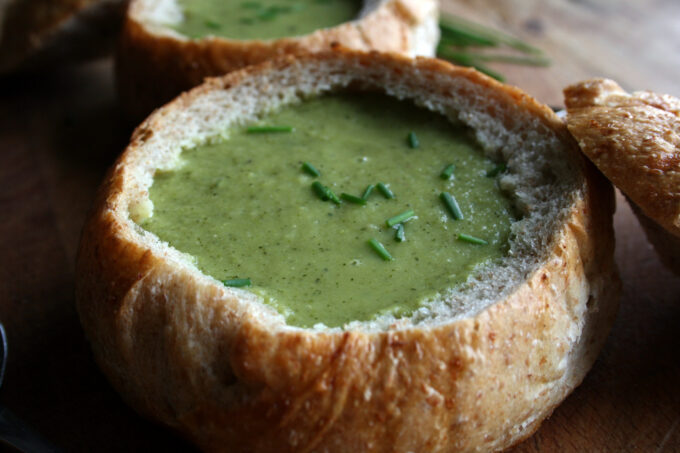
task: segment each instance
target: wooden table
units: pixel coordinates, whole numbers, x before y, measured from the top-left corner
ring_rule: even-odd
[[[106,169],[125,145],[130,132],[117,109],[109,60],[31,76],[0,78],[0,268],[0,318],[8,330],[11,353],[1,402],[66,451],[180,451],[192,448],[164,429],[141,419],[123,403],[96,368],[74,311],[74,262],[80,229],[96,187]],[[620,196],[615,221],[617,240],[616,255],[624,285],[620,314],[600,358],[581,386],[561,405],[532,438],[515,448],[517,452],[553,451],[568,452],[642,451],[647,452],[680,452],[680,280],[662,267],[627,205]],[[680,96],[680,1],[653,1],[576,0],[524,1],[461,0],[444,2],[445,9],[512,32],[546,50],[553,59],[553,66],[543,69],[496,66],[515,83],[550,105],[560,105],[562,86],[592,76],[614,77],[630,90],[647,88]]]

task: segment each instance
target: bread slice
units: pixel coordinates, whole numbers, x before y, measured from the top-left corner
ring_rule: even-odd
[[[565,89],[565,102],[568,112],[568,129],[577,139],[583,151],[614,184],[626,194],[643,226],[650,241],[655,247],[665,264],[676,273],[680,274],[680,99],[647,91],[628,94],[616,82],[606,79],[594,79],[571,85]]]
[[[216,76],[284,54],[297,54],[328,49],[333,42],[358,50],[375,50],[404,53],[411,56],[418,55],[433,56],[439,36],[438,19],[438,2],[434,0],[364,0],[362,9],[357,20],[327,29],[322,29],[307,35],[266,41],[234,40],[218,37],[189,39],[168,26],[181,20],[181,10],[176,0],[132,0],[128,10],[117,55],[117,84],[122,106],[131,118],[141,120],[155,108],[170,100],[180,93],[203,82],[205,77]]]
[[[516,88],[503,85],[475,71],[437,60],[341,50],[303,56],[287,56],[210,80],[156,111],[135,130],[131,143],[104,180],[83,233],[77,261],[77,303],[82,323],[100,366],[125,399],[141,413],[178,430],[206,451],[330,451],[495,451],[511,446],[534,432],[545,417],[580,383],[597,356],[615,317],[620,287],[613,257],[613,193],[610,184],[583,158],[562,121],[548,108]],[[153,209],[148,194],[156,170],[173,168],[182,149],[210,139],[230,127],[254,121],[262,113],[305,98],[348,89],[383,92],[445,115],[451,122],[469,125],[488,156],[507,162],[508,171],[499,181],[523,217],[514,223],[510,251],[502,261],[477,268],[467,281],[403,319],[386,314],[372,321],[353,322],[341,328],[299,328],[286,325],[284,317],[247,291],[228,287],[199,271],[189,258],[133,222]]]
[[[1,0],[0,5],[0,74],[16,71],[40,69],[51,65],[97,57],[112,51],[115,38],[120,30],[124,12],[125,0]]]

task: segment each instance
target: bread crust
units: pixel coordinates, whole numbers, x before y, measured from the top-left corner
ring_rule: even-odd
[[[9,0],[0,4],[0,74],[16,71],[35,70],[59,63],[76,61],[101,56],[113,50],[115,37],[121,28],[126,0]]]
[[[613,260],[613,194],[610,185],[582,158],[563,123],[548,109],[519,90],[498,83],[470,69],[459,68],[438,60],[342,50],[330,53],[281,58],[207,82],[154,113],[135,131],[130,145],[105,178],[83,232],[77,263],[77,304],[82,323],[99,365],[125,399],[141,413],[179,430],[206,451],[281,452],[410,451],[448,452],[501,450],[531,435],[547,415],[579,384],[597,356],[616,314],[620,284]],[[131,206],[146,195],[154,169],[169,156],[164,143],[172,137],[171,149],[182,145],[178,129],[186,128],[188,134],[212,134],[205,122],[189,124],[202,114],[237,119],[248,115],[237,110],[251,104],[262,110],[261,100],[311,89],[313,76],[326,91],[349,87],[355,90],[386,89],[471,124],[489,128],[488,147],[496,136],[498,152],[507,152],[515,138],[527,153],[536,146],[531,140],[546,140],[546,149],[560,148],[561,160],[549,160],[541,174],[559,171],[574,183],[572,193],[562,195],[565,208],[544,223],[553,225],[546,238],[532,238],[537,258],[517,283],[497,291],[488,304],[444,323],[395,323],[385,328],[303,329],[288,327],[270,310],[243,291],[227,288],[179,258],[169,246],[144,242],[150,238],[129,220]],[[258,94],[259,98],[230,103],[220,96],[240,91]],[[521,156],[508,156],[511,170]],[[496,126],[513,131],[507,138]],[[275,87],[291,83],[291,91]],[[467,105],[466,109],[452,110],[454,105]]]
[[[285,54],[299,54],[329,49],[333,43],[360,50],[374,50],[432,56],[438,39],[438,5],[436,0],[389,0],[365,1],[365,8],[371,8],[357,20],[302,36],[263,41],[249,40],[234,40],[216,37],[191,40],[156,22],[150,8],[151,0],[133,0],[128,10],[117,52],[116,65],[117,84],[122,106],[130,118],[141,120],[154,109],[167,102],[180,93],[202,83],[205,78],[217,76]]]
[[[568,86],[564,92],[568,115],[568,129],[578,141],[582,150],[612,182],[626,194],[650,239],[668,267],[680,275],[680,99],[647,91],[628,94],[616,82],[606,79],[594,79]],[[656,222],[661,228],[649,222]]]

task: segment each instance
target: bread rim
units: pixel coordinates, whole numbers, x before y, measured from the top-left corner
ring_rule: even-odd
[[[113,50],[115,39],[120,29],[124,13],[126,0],[1,0],[0,5],[0,74],[21,71],[35,70],[54,65],[100,57]]]
[[[438,60],[342,49],[313,55],[286,56],[206,82],[155,112],[135,130],[130,145],[105,178],[83,232],[77,260],[77,308],[99,365],[119,392],[139,412],[179,431],[206,451],[377,451],[496,451],[510,446],[532,434],[555,407],[580,383],[597,356],[616,315],[620,285],[613,257],[613,189],[581,155],[564,124],[551,110],[518,89],[501,84],[477,72]],[[305,329],[286,326],[283,317],[244,290],[228,288],[197,270],[189,258],[141,229],[130,219],[149,209],[148,191],[156,168],[170,168],[182,148],[213,137],[229,125],[253,120],[259,113],[313,94],[342,90],[379,90],[416,103],[472,127],[488,154],[507,161],[508,171],[500,183],[509,189],[526,218],[514,224],[516,236],[505,264],[482,267],[455,293],[404,321],[385,316],[377,321],[350,324],[344,329]]]
[[[647,235],[665,265],[680,276],[680,99],[673,96],[644,91],[629,94],[611,79],[590,79],[566,87],[564,91],[568,125],[569,130],[579,143],[582,150],[601,171],[625,194]]]
[[[117,86],[123,109],[131,119],[141,120],[154,109],[167,102],[182,92],[200,84],[207,77],[217,76],[285,54],[298,54],[328,49],[333,42],[347,47],[366,51],[373,50],[402,53],[412,56],[417,55],[433,56],[439,37],[437,0],[363,0],[363,8],[356,20],[301,36],[270,40],[234,40],[218,37],[190,39],[163,24],[178,19],[177,0],[132,0],[129,6],[118,47],[116,63]]]

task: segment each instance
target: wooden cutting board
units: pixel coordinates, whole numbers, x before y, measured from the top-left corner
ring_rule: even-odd
[[[79,325],[74,306],[74,262],[81,225],[102,175],[125,145],[130,132],[116,107],[111,61],[103,60],[89,65],[30,76],[0,78],[0,273],[0,319],[9,331],[10,357],[1,401],[65,451],[180,451],[192,448],[166,430],[142,419],[124,404],[97,369]],[[516,447],[516,452],[615,452],[624,451],[667,452],[680,451],[680,279],[663,268],[624,200],[619,196],[615,223],[618,260],[624,287],[619,316],[603,352],[585,381],[554,413],[533,437]],[[510,80],[550,105],[561,106],[561,88],[569,83],[594,76],[614,77],[630,90],[647,88],[680,96],[680,3],[675,0],[634,1],[594,0],[464,0],[443,2],[444,9],[511,32],[544,49],[554,61],[551,67],[542,69],[494,65]]]

